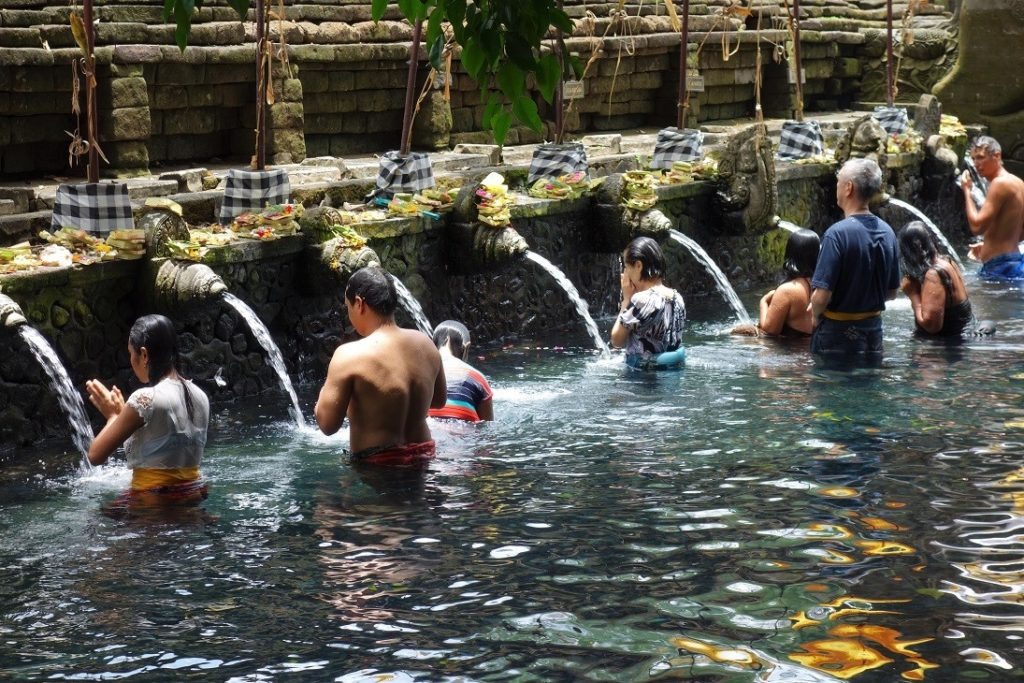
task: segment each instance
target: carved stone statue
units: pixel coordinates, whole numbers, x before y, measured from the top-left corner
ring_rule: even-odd
[[[168,259],[159,266],[154,279],[153,291],[154,301],[158,308],[172,311],[189,304],[210,301],[228,290],[226,284],[212,269],[205,265]]]
[[[20,307],[15,301],[0,293],[0,327],[13,328],[26,323],[26,319]]]
[[[868,114],[859,118],[852,123],[844,136],[837,145],[836,152],[836,159],[840,166],[851,158],[869,158],[875,160],[879,165],[884,173],[887,167],[886,145],[888,137],[886,132],[878,122]]]
[[[722,224],[728,229],[738,232],[762,232],[774,228],[778,202],[775,167],[771,145],[766,134],[755,125],[742,130],[730,139],[718,166],[720,186],[716,196],[717,203],[722,215]]]

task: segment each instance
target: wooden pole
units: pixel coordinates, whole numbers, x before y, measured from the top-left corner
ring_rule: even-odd
[[[99,182],[99,148],[97,143],[98,125],[97,103],[95,94],[96,86],[96,65],[94,52],[95,42],[92,0],[84,0],[83,7],[87,54],[85,58],[86,69],[86,100],[88,156],[87,180],[90,184]]]
[[[422,20],[417,20],[414,25],[407,76],[401,137],[400,154],[404,156],[409,154],[411,149],[411,130],[414,118],[415,96],[415,89],[418,66],[418,60],[422,34]]]
[[[554,96],[555,122],[555,144],[562,144],[564,139],[565,114],[564,107],[564,56],[561,49],[563,38],[562,30],[559,27],[556,31],[556,42],[554,47],[559,67],[559,77]],[[558,9],[563,10],[563,0],[558,0]]]
[[[677,113],[677,128],[681,130],[685,129],[687,113],[689,106],[689,97],[687,81],[688,72],[689,8],[689,0],[683,0],[682,9],[681,42],[679,67],[680,71]]]
[[[265,61],[266,49],[266,16],[264,4],[264,0],[256,0],[255,8],[256,16],[256,46],[257,84],[255,158],[255,170],[261,171],[266,169],[266,92],[268,73],[268,65]]]
[[[887,62],[886,66],[887,84],[887,105],[891,108],[894,104],[894,58],[893,35],[893,5],[892,0],[887,0]]]
[[[803,80],[800,37],[800,0],[794,0],[793,12],[794,42],[794,51],[796,91],[796,121],[803,122],[804,103],[803,96]]]

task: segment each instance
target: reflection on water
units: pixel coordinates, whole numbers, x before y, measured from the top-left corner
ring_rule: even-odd
[[[997,336],[951,347],[910,339],[913,322],[905,305],[885,313],[887,358],[881,367],[846,374],[817,367],[806,355],[806,346],[721,335],[729,317],[693,302],[686,371],[662,375],[625,372],[619,359],[601,360],[582,336],[576,348],[515,347],[473,359],[494,385],[497,421],[483,426],[434,424],[439,456],[426,474],[410,479],[351,469],[340,455],[346,440],[291,427],[286,408],[220,408],[203,470],[212,487],[202,523],[116,522],[98,510],[129,483],[123,464],[79,474],[71,460],[40,475],[23,465],[0,478],[0,674],[21,679],[183,678],[249,681],[302,677],[311,680],[863,681],[1005,681],[1020,670],[1024,635],[1024,471],[1019,460],[1024,433],[1024,302],[1018,290],[971,283],[975,307],[1001,322]],[[300,387],[301,401],[311,404],[317,387]]]

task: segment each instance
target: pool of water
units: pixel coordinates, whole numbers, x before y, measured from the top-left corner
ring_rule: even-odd
[[[817,367],[801,345],[728,337],[729,308],[716,299],[692,302],[686,371],[658,376],[631,372],[589,349],[586,335],[485,352],[473,360],[494,383],[496,422],[484,426],[436,425],[439,457],[426,476],[402,480],[370,478],[354,472],[339,455],[345,439],[294,428],[284,397],[267,397],[263,405],[217,407],[204,466],[212,490],[202,514],[183,519],[116,521],[100,515],[98,507],[128,485],[124,464],[79,472],[74,457],[44,451],[7,468],[0,485],[0,677],[28,680],[71,680],[610,681],[1007,681],[1019,676],[1024,654],[1024,404],[1024,291],[969,281],[979,316],[1001,321],[997,336],[950,347],[911,340],[908,302],[899,299],[885,315],[887,355],[883,368],[841,374]],[[318,387],[299,386],[300,401],[308,418]]]

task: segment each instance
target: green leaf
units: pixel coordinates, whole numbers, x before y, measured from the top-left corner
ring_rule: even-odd
[[[174,12],[174,19],[176,24],[175,35],[176,43],[182,52],[186,49],[191,25],[191,20],[195,5],[194,0],[176,0]]]
[[[537,106],[535,102],[531,97],[524,95],[513,100],[512,107],[513,112],[518,120],[523,123],[536,132],[541,132],[543,127],[543,123],[540,118]]]
[[[476,42],[470,39],[464,44],[461,56],[461,61],[467,72],[478,82],[482,79],[484,63],[484,54]]]
[[[495,140],[499,145],[503,145],[512,121],[512,116],[507,110],[501,110],[492,118],[492,129]]]
[[[227,4],[236,11],[240,18],[244,20],[247,14],[251,4],[250,0],[227,0]]]
[[[465,23],[466,13],[466,0],[448,0],[446,6],[446,12],[447,18],[453,30],[455,41],[460,44],[464,44],[466,37]]]
[[[397,0],[400,12],[408,19],[411,21],[415,21],[415,13],[416,9],[414,5],[415,0]]]
[[[502,39],[500,28],[494,24],[494,22],[489,20],[484,22],[478,37],[484,56],[486,62],[489,66],[493,66],[502,55]]]
[[[499,86],[502,91],[511,102],[523,95],[525,87],[525,74],[520,68],[510,62],[505,62],[499,69],[496,75],[496,79]]]
[[[426,36],[425,41],[428,43],[434,43],[439,37],[443,36],[442,27],[442,22],[444,18],[445,9],[444,4],[444,0],[441,1],[431,12],[428,19],[427,24]]]
[[[482,123],[483,128],[488,129],[490,128],[494,117],[498,112],[501,107],[500,101],[496,94],[491,93],[488,97],[487,103],[483,114]]]
[[[585,67],[578,55],[574,54],[570,54],[569,57],[568,62],[576,79],[580,79],[583,78]]]
[[[560,79],[560,68],[559,61],[556,54],[548,53],[541,56],[537,66],[536,75],[538,87],[544,100],[549,103],[552,102],[554,94]]]
[[[372,0],[372,5],[371,16],[374,22],[379,22],[386,10],[388,5],[388,0]]]
[[[557,28],[562,30],[566,34],[571,34],[574,28],[573,22],[563,10],[558,10],[556,9],[550,13],[549,18],[550,24]]]
[[[163,21],[170,21],[175,8],[176,0],[164,0],[163,15]]]
[[[537,62],[534,56],[533,48],[522,36],[511,32],[505,36],[505,50],[511,61],[524,70],[533,70],[536,66]]]
[[[440,72],[445,68],[441,60],[443,54],[446,40],[442,34],[436,38],[429,46],[428,51],[428,58],[432,68]]]

